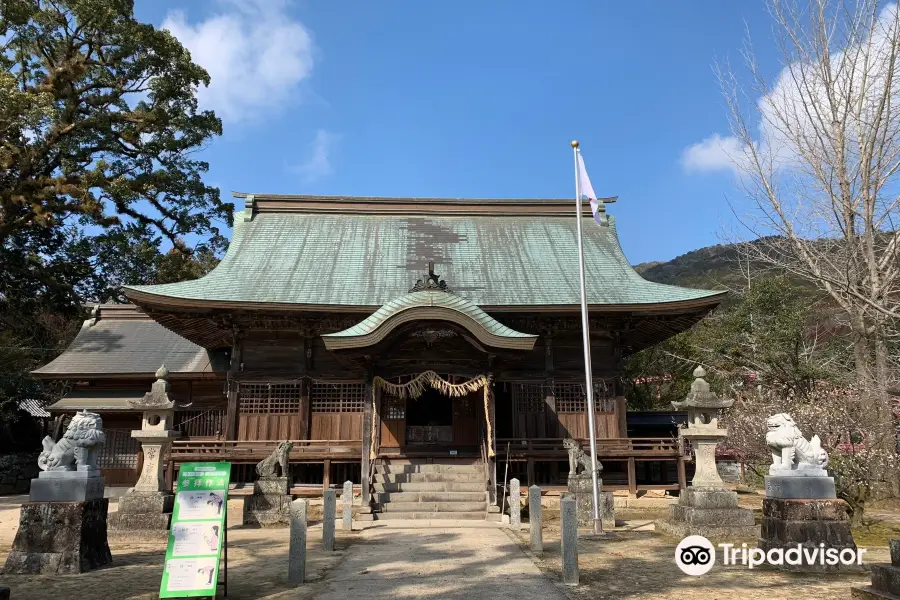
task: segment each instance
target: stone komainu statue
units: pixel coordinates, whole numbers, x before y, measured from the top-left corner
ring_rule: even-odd
[[[75,414],[61,439],[55,443],[51,437],[47,436],[42,440],[43,450],[39,455],[38,464],[41,469],[47,471],[74,471],[78,466],[87,469],[97,469],[97,453],[100,445],[105,444],[105,436],[102,430],[102,419],[98,414],[85,411]]]
[[[280,468],[280,477],[289,477],[289,454],[293,446],[292,442],[286,441],[281,441],[274,451],[265,459],[257,464],[256,471],[260,478],[272,478],[276,477],[276,466]]]
[[[808,442],[803,436],[790,415],[785,413],[779,413],[768,418],[766,422],[767,426],[766,443],[771,452],[773,463],[769,469],[769,474],[774,475],[788,471],[811,469],[824,469],[828,463],[828,455],[821,445],[820,438],[815,434]]]
[[[591,474],[591,458],[584,452],[580,443],[574,439],[570,438],[566,438],[563,443],[564,447],[568,452],[569,464],[569,476],[585,473]],[[597,467],[598,474],[604,469],[598,460]]]

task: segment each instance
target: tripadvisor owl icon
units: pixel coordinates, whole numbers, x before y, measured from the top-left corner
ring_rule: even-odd
[[[675,550],[675,560],[676,564],[685,574],[693,576],[699,576],[708,572],[713,566],[715,562],[715,549],[712,543],[705,537],[697,535],[691,535],[683,539],[677,546]]]

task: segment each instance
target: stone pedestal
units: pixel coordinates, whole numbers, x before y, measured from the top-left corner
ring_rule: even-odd
[[[570,475],[568,479],[568,491],[575,495],[577,522],[579,528],[593,528],[593,502],[592,479],[591,474],[584,473],[575,475]],[[599,510],[602,526],[605,532],[615,528],[614,502],[612,492],[599,492]],[[602,489],[602,479],[597,485]]]
[[[82,502],[104,498],[105,481],[98,469],[86,469],[80,468],[74,471],[43,471],[39,473],[38,477],[32,480],[30,490],[30,502]]]
[[[30,502],[22,505],[19,526],[11,551],[7,558],[4,571],[8,574],[52,574],[81,573],[105,566],[112,561],[107,538],[107,521],[108,499],[101,498],[82,502]]]
[[[139,491],[133,490],[119,498],[118,511],[109,516],[109,526],[111,530],[142,531],[165,531],[169,529],[174,503],[174,493],[159,491]]]
[[[670,505],[670,518],[656,522],[656,529],[680,537],[691,535],[701,535],[708,538],[724,538],[755,537],[759,535],[759,527],[755,526],[753,512],[748,509],[739,508],[738,497],[736,492],[721,488],[690,487],[682,490],[677,504]]]
[[[758,547],[767,552],[774,548],[792,549],[800,545],[805,548],[818,549],[823,542],[826,549],[857,549],[850,530],[849,507],[842,499],[803,499],[765,498],[763,502],[763,519]],[[858,570],[858,568],[835,565],[808,564],[792,565],[785,564],[781,568],[785,570],[805,572],[814,572]]]
[[[822,476],[787,475],[765,476],[765,496],[769,498],[792,499],[837,499],[834,479],[823,472]],[[788,473],[798,473],[795,471],[788,471]]]
[[[872,565],[872,586],[856,587],[851,589],[851,598],[863,600],[900,600],[900,539],[890,539],[889,543],[891,554],[891,564],[880,564]]]
[[[267,527],[286,526],[290,524],[290,513],[291,497],[288,492],[290,483],[288,477],[275,477],[261,479],[254,483],[254,491],[253,495],[246,497],[244,503],[243,524]]]

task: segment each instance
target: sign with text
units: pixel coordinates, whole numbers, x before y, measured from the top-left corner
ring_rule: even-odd
[[[159,598],[195,597],[200,596],[215,597],[218,584],[219,560],[225,534],[228,485],[230,481],[231,464],[223,462],[183,463],[180,468]]]

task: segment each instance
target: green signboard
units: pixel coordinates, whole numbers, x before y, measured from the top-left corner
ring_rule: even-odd
[[[185,463],[180,466],[173,513],[159,598],[195,597],[199,596],[214,597],[217,589],[220,558],[226,534],[227,495],[230,478],[231,464],[225,462]]]

